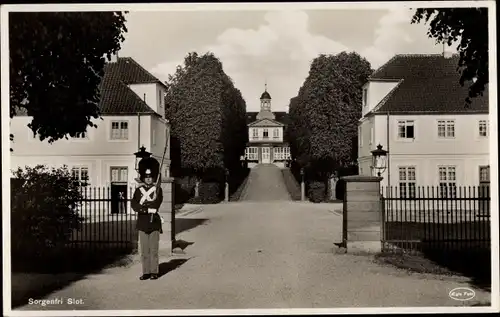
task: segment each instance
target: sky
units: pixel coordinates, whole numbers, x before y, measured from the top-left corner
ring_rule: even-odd
[[[391,8],[367,9],[333,9],[295,10],[291,7],[286,9],[265,11],[206,11],[131,11],[126,16],[128,29],[119,57],[132,57],[162,81],[167,80],[169,74],[173,74],[177,65],[181,65],[188,52],[197,51],[200,55],[211,51],[221,60],[225,73],[233,79],[236,88],[240,89],[247,106],[247,111],[259,111],[260,99],[266,81],[272,100],[272,111],[287,111],[290,99],[296,96],[308,73],[312,60],[320,54],[334,54],[355,51],[370,62],[375,70],[396,54],[413,54],[442,53],[443,46],[427,36],[428,24],[410,24],[413,9],[392,6]]]

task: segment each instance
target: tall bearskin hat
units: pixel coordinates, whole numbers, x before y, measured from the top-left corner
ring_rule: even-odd
[[[144,158],[139,161],[139,167],[138,165],[139,170],[140,180],[144,181],[146,175],[151,175],[154,181],[158,179],[157,178],[159,173],[160,166],[159,162],[155,159],[151,157],[147,157],[149,158]]]

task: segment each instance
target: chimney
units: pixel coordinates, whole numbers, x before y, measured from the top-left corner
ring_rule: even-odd
[[[452,57],[453,55],[453,51],[452,53],[451,47],[452,46],[448,45],[448,37],[446,36],[443,41],[443,50],[442,54],[445,59],[448,59]]]

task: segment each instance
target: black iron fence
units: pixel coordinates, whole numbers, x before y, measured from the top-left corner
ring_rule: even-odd
[[[441,249],[460,250],[465,248],[472,249],[490,248],[490,189],[488,185],[461,187],[447,184],[446,186],[428,187],[405,186],[399,187],[382,188],[382,214],[383,218],[382,239],[382,252],[418,252],[427,249]]]
[[[83,187],[81,191],[83,199],[77,205],[77,211],[81,221],[78,229],[73,230],[70,242],[70,247],[81,248],[111,248],[122,248],[124,249],[136,247],[137,239],[137,233],[135,229],[136,219],[136,215],[130,206],[130,198],[136,188],[122,184],[105,187]]]

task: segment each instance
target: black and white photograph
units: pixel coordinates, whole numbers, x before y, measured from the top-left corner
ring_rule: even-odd
[[[500,312],[496,28],[496,1],[465,1],[181,3],[11,4],[1,6],[2,215],[3,237],[3,315],[8,316],[285,315],[298,314]]]

